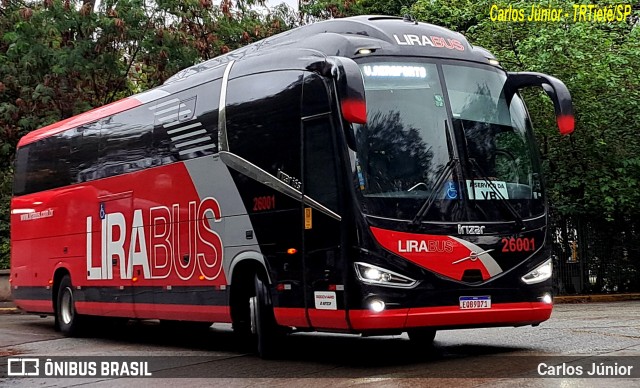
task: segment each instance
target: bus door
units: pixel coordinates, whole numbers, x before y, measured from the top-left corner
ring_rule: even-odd
[[[99,300],[106,302],[103,306],[103,316],[120,316],[135,317],[135,297],[137,284],[143,277],[141,266],[136,266],[128,262],[135,255],[129,255],[131,244],[131,239],[136,239],[135,246],[133,252],[140,247],[138,228],[133,228],[134,218],[132,207],[133,194],[131,191],[123,192],[104,195],[98,197],[98,217],[93,218],[101,224],[98,230],[103,229],[102,238],[102,254],[106,256],[106,261],[103,257],[102,278],[108,280],[108,287],[99,288],[101,295],[97,296]]]
[[[343,274],[345,270],[344,262],[341,258],[341,217],[338,210],[339,199],[337,157],[327,89],[323,80],[313,73],[305,78],[303,102],[304,109],[302,122],[303,156],[303,228],[304,232],[303,253],[305,269],[306,304],[309,321],[314,328],[347,328],[343,294],[344,290]]]

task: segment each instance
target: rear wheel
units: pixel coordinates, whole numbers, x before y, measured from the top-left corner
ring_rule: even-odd
[[[436,330],[432,329],[424,328],[414,329],[408,331],[409,338],[413,344],[423,347],[426,346],[432,346],[436,335]]]
[[[59,330],[66,336],[75,336],[79,334],[83,324],[83,320],[85,317],[77,313],[75,306],[75,301],[73,289],[70,276],[66,274],[60,281],[58,289],[56,309],[56,320]]]

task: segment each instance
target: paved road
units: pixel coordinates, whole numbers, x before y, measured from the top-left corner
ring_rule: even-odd
[[[152,378],[84,378],[64,379],[0,378],[0,386],[64,386],[133,387],[212,386],[237,387],[260,386],[295,387],[345,387],[357,386],[394,387],[401,386],[510,387],[516,384],[525,387],[623,387],[640,386],[640,301],[556,305],[551,319],[538,327],[476,329],[439,332],[433,349],[414,347],[405,336],[393,336],[362,338],[344,335],[300,334],[289,336],[282,346],[282,358],[266,362],[236,346],[229,325],[215,325],[206,332],[168,332],[153,322],[129,323],[127,327],[108,326],[89,338],[67,339],[53,331],[53,319],[14,314],[0,315],[0,358],[0,372],[6,372],[7,356],[41,356],[45,357],[72,356],[74,360],[89,360],[77,356],[134,356],[136,360],[149,359]],[[592,364],[614,366],[617,361],[619,366],[633,366],[632,377],[582,378],[568,377],[571,367],[582,366],[585,377]],[[558,371],[553,378],[539,378],[540,371],[547,373]]]

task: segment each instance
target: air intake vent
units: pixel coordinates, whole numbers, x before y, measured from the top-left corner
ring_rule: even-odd
[[[461,281],[465,282],[470,283],[478,283],[483,281],[482,272],[478,269],[468,269],[464,271]]]

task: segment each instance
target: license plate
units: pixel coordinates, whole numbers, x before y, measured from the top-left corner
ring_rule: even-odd
[[[459,297],[459,301],[460,309],[491,309],[491,296],[463,296]]]

